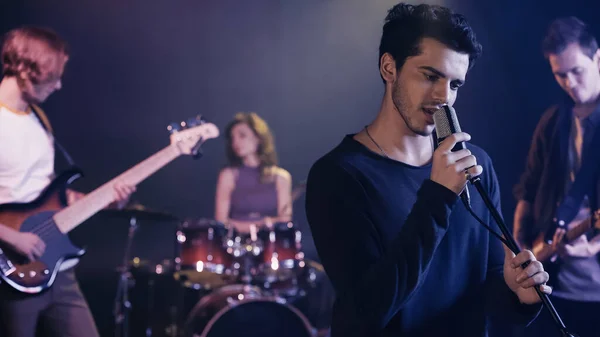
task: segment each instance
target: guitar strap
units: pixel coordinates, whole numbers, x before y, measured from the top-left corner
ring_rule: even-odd
[[[71,167],[77,166],[72,158],[66,150],[58,141],[54,135],[53,130],[48,118],[44,112],[39,106],[32,104],[31,109],[41,123],[43,127],[46,131],[52,135],[53,141],[55,145],[59,150],[65,158],[65,159]]]

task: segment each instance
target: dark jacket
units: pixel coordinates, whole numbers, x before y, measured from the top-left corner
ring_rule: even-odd
[[[517,200],[523,200],[532,204],[532,219],[523,219],[523,223],[515,224],[520,230],[516,233],[517,241],[522,242],[530,246],[537,237],[551,228],[558,206],[568,192],[566,187],[569,173],[569,140],[571,127],[574,117],[572,113],[573,103],[569,98],[565,98],[562,103],[551,107],[544,113],[535,130],[527,159],[526,168],[514,190]],[[586,146],[600,125],[600,104],[591,115],[582,122],[585,129],[583,156],[586,156]],[[590,183],[590,188],[587,194],[593,209],[598,207],[597,197],[600,184],[597,174]]]

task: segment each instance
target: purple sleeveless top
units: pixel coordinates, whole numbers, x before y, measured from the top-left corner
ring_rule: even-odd
[[[260,169],[243,166],[238,167],[238,175],[234,189],[231,194],[230,215],[229,217],[234,220],[259,220],[266,216],[274,217],[278,215],[277,194],[275,182],[265,183],[260,183]]]

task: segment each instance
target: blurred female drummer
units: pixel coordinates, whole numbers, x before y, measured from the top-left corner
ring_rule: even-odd
[[[234,226],[240,232],[249,233],[252,223],[259,228],[263,226],[270,227],[273,223],[291,221],[292,216],[291,175],[284,169],[277,166],[277,157],[272,134],[266,122],[255,113],[238,113],[225,129],[227,165],[220,171],[217,183],[215,201],[215,220]]]

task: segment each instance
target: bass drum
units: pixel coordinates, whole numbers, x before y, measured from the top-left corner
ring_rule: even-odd
[[[189,315],[184,327],[184,337],[191,337],[279,337],[283,336],[290,337],[313,337],[315,332],[306,317],[295,308],[287,304],[279,297],[265,297],[259,288],[247,285],[235,284],[222,287],[203,298],[198,302]]]

